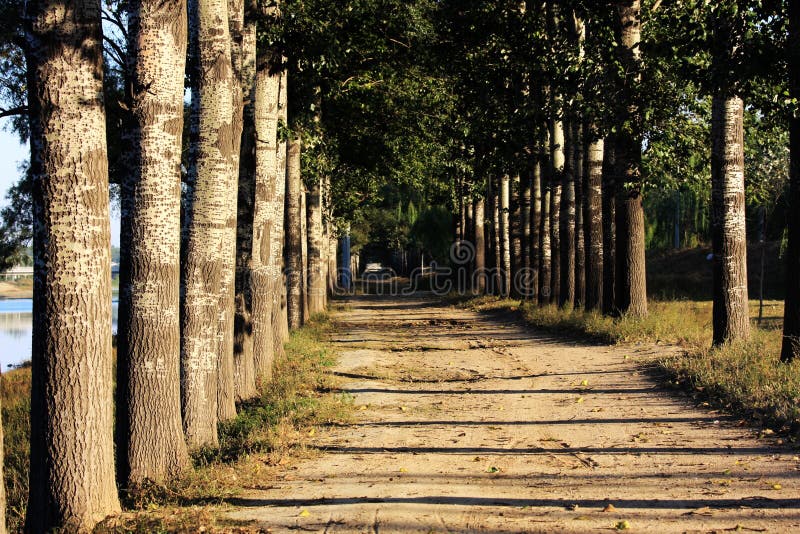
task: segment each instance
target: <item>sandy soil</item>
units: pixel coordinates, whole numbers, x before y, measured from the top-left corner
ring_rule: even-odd
[[[16,283],[0,281],[0,298],[32,298],[32,284],[28,283]]]
[[[740,531],[800,532],[800,459],[797,452],[747,426],[695,404],[685,395],[662,389],[645,367],[656,355],[652,348],[608,347],[554,339],[505,319],[445,306],[432,299],[353,298],[347,311],[337,313],[338,332],[331,341],[341,350],[337,371],[355,402],[357,423],[321,431],[314,440],[321,453],[296,465],[269,489],[250,491],[234,502],[231,518],[254,521],[273,532],[585,532],[628,528],[633,532],[709,532]]]

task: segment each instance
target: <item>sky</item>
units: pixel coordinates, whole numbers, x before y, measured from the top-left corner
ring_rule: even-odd
[[[21,144],[17,135],[10,130],[10,121],[3,118],[0,122],[0,206],[8,206],[6,196],[7,192],[20,178],[19,164],[27,160],[29,155],[29,149],[27,144]],[[118,210],[112,210],[111,219],[111,243],[115,246],[119,246],[120,223]]]

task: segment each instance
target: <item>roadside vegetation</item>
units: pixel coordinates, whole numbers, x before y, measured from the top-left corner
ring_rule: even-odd
[[[333,326],[326,315],[317,315],[301,329],[292,332],[285,348],[285,356],[274,363],[272,382],[261,386],[259,397],[241,406],[236,419],[220,424],[220,447],[200,449],[193,454],[193,467],[181,478],[165,485],[146,485],[124,495],[129,512],[108,520],[96,528],[101,532],[197,532],[202,528],[236,529],[242,525],[219,523],[217,511],[227,499],[237,496],[245,489],[268,485],[295,460],[313,454],[306,446],[314,440],[320,426],[349,421],[352,399],[337,392],[336,378],[328,370],[335,362],[335,354],[324,339]],[[5,458],[5,479],[8,501],[8,523],[10,532],[21,531],[24,520],[28,489],[30,411],[30,366],[25,366],[3,374],[2,392]]]

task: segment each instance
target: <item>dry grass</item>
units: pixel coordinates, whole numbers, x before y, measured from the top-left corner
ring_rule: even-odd
[[[128,512],[107,520],[97,527],[97,532],[252,532],[247,525],[219,521],[217,515],[226,500],[245,490],[271,484],[293,462],[312,453],[306,448],[320,426],[349,421],[352,405],[351,398],[337,393],[333,375],[327,371],[335,362],[335,356],[324,338],[332,327],[325,316],[316,317],[304,328],[292,333],[284,357],[275,362],[272,382],[263,386],[260,398],[242,406],[236,419],[220,425],[220,447],[198,451],[194,455],[195,467],[182,478],[168,485],[149,485],[123,497]],[[2,392],[5,458],[4,471],[7,496],[9,532],[22,531],[28,488],[30,419],[30,367],[13,370],[3,375]]]
[[[677,356],[666,356],[656,363],[667,373],[671,381],[680,383],[715,405],[735,414],[751,417],[761,423],[795,435],[800,434],[800,361],[786,366],[779,361],[781,330],[782,303],[775,301],[766,302],[764,323],[757,327],[758,302],[751,302],[750,310],[754,320],[751,340],[711,349],[711,324],[712,308],[710,302],[686,300],[650,302],[650,315],[645,318],[624,317],[616,319],[577,310],[567,311],[554,306],[538,307],[531,304],[491,297],[481,297],[465,302],[466,306],[479,310],[502,310],[519,312],[528,323],[555,333],[588,337],[604,343],[654,343],[676,345],[686,349]]]

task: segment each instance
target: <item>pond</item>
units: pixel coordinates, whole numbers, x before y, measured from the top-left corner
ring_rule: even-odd
[[[4,370],[30,360],[31,356],[32,316],[32,299],[0,299],[0,369]],[[116,333],[117,323],[118,302],[115,297],[112,303],[112,328]]]

